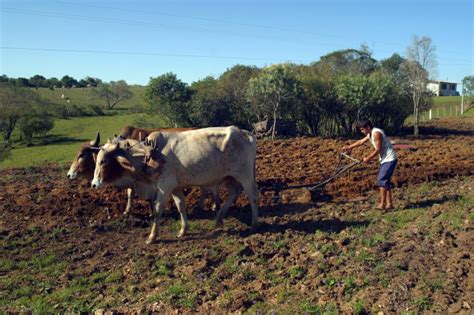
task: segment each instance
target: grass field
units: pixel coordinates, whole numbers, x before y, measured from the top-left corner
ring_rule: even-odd
[[[70,98],[70,105],[84,106],[87,105],[96,105],[103,106],[105,105],[105,101],[93,98],[91,93],[92,89],[90,88],[57,88],[53,90],[46,88],[41,88],[37,90],[41,97],[46,100],[55,103],[59,103],[66,102],[66,98]],[[115,107],[118,109],[133,108],[140,104],[143,104],[143,98],[145,90],[145,86],[130,86],[130,89],[133,94],[132,98],[121,102]],[[63,94],[65,98],[61,98]]]
[[[15,143],[10,157],[6,160],[0,162],[0,168],[15,167],[22,167],[38,165],[54,162],[61,163],[69,163],[73,158],[80,144],[95,137],[96,132],[100,131],[102,144],[108,137],[112,137],[114,133],[119,133],[121,127],[133,124],[133,121],[139,117],[139,114],[128,114],[126,115],[92,117],[82,117],[70,119],[61,119],[55,120],[55,126],[48,136],[35,142],[35,145],[28,147],[23,144]]]

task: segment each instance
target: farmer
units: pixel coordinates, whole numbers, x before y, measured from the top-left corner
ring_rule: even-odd
[[[364,163],[368,162],[378,155],[381,164],[377,180],[377,184],[380,189],[380,202],[376,208],[380,210],[387,209],[385,210],[393,209],[391,190],[391,177],[397,164],[397,156],[395,150],[394,150],[390,141],[382,129],[374,128],[370,120],[359,121],[357,127],[366,136],[350,145],[347,145],[342,148],[344,152],[350,151],[352,148],[360,146],[368,141],[371,143],[374,149],[368,156],[363,158]]]

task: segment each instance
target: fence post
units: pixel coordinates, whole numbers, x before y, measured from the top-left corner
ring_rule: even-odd
[[[452,117],[452,106],[449,106],[449,116]]]
[[[432,118],[432,109],[430,109],[429,112],[429,119],[431,122]]]

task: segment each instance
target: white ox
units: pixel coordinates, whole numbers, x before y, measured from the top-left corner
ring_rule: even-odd
[[[232,126],[201,129],[176,133],[156,132],[149,135],[148,140],[154,143],[154,149],[149,151],[146,159],[131,148],[122,148],[117,144],[107,143],[101,149],[97,157],[96,166],[91,186],[96,189],[106,184],[133,187],[135,191],[153,203],[154,215],[154,220],[151,231],[146,243],[151,244],[156,238],[158,223],[163,209],[171,194],[181,216],[181,227],[178,237],[184,236],[188,228],[188,222],[183,191],[185,187],[193,186],[210,187],[218,187],[223,181],[229,189],[230,195],[227,201],[217,215],[216,224],[220,225],[225,214],[229,207],[239,194],[241,185],[248,196],[252,212],[252,229],[256,229],[258,222],[258,189],[255,178],[256,140],[250,133]]]

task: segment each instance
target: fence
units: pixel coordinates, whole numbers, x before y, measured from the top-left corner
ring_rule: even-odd
[[[420,115],[420,122],[423,122],[438,118],[452,117],[461,116],[461,105],[457,104],[458,105],[440,105],[427,111],[421,112]],[[464,113],[471,108],[467,105],[469,104],[464,104]]]

